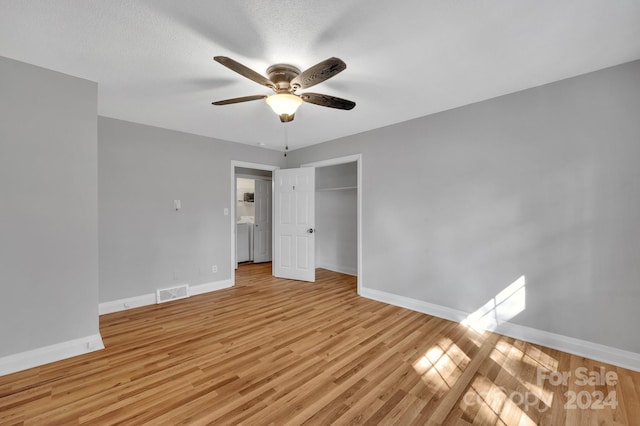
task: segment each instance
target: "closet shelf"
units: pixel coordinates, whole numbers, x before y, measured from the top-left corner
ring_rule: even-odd
[[[349,186],[347,187],[342,187],[324,188],[317,188],[316,191],[327,191],[344,190],[357,189],[357,186]]]

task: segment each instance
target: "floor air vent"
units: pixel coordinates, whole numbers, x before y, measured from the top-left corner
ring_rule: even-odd
[[[170,301],[189,297],[189,293],[188,284],[183,284],[185,285],[181,285],[169,288],[161,289],[157,289],[157,304],[162,303]]]

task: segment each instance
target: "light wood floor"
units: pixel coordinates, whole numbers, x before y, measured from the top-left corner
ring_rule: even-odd
[[[0,424],[239,424],[412,424],[569,425],[640,424],[640,374],[490,333],[481,333],[451,322],[357,297],[355,278],[319,269],[316,284],[274,279],[269,276],[270,264],[242,266],[237,275],[236,287],[187,299],[101,316],[101,332],[107,349],[0,378]],[[578,367],[617,375],[616,385],[576,385],[575,371]],[[538,371],[572,373],[566,384],[552,385],[549,380],[538,380]],[[575,392],[576,409],[564,408]]]

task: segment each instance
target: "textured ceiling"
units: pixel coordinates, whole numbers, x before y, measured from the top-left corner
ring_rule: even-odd
[[[0,55],[98,82],[98,111],[100,115],[253,145],[264,142],[268,148],[284,149],[285,127],[291,150],[399,122],[611,66],[640,58],[640,0],[401,0],[394,2],[375,0],[312,1],[306,0],[185,1],[163,0],[0,0]],[[293,123],[283,124],[262,100],[227,106],[211,106],[212,100],[266,93],[270,91],[211,60],[214,55],[227,55],[263,74],[271,63],[289,63],[303,69],[334,55],[347,62],[347,70],[310,90],[357,101],[356,109],[345,112],[303,103]]]

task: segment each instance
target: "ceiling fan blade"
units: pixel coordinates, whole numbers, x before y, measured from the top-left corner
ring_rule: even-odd
[[[228,57],[222,56],[215,56],[213,59],[219,63],[234,71],[243,76],[259,84],[263,85],[272,89],[276,90],[274,83],[264,76],[260,74],[232,59]]]
[[[346,64],[339,58],[332,57],[313,66],[302,72],[291,81],[291,86],[296,89],[299,88],[305,89],[322,82],[336,75],[345,69],[346,69]]]
[[[303,101],[314,104],[327,107],[346,110],[352,110],[356,105],[356,103],[352,101],[340,98],[322,94],[314,93],[304,93],[300,95],[300,96]]]
[[[212,102],[212,105],[225,105],[238,103],[257,100],[267,98],[267,95],[251,95],[253,96],[249,96],[234,98],[223,100]]]

